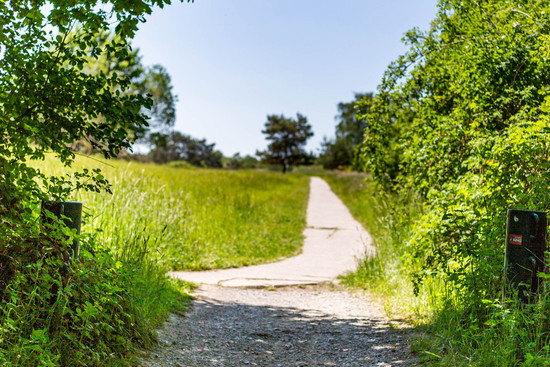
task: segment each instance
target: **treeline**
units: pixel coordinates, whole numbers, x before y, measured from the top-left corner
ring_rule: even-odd
[[[335,117],[337,124],[335,128],[335,136],[331,138],[324,137],[318,159],[318,163],[322,165],[325,169],[349,169],[359,171],[362,169],[360,150],[366,125],[365,120],[358,117],[357,103],[361,101],[364,105],[368,105],[373,97],[373,92],[368,93],[355,93],[353,101],[347,102],[341,102],[337,104],[338,113]]]
[[[184,162],[191,166],[213,168],[242,169],[251,169],[259,167],[259,160],[249,155],[242,157],[238,153],[230,157],[224,157],[221,151],[215,150],[215,143],[209,143],[204,139],[197,139],[177,131],[173,131],[166,135],[158,135],[153,141],[153,146],[149,153],[134,158],[145,160],[149,160],[156,163],[163,164],[167,163],[185,165]]]
[[[363,169],[371,173],[379,185],[389,191],[403,195],[412,192],[418,193],[424,202],[423,214],[415,220],[409,236],[399,240],[404,250],[404,268],[411,277],[416,291],[421,291],[426,280],[438,279],[442,285],[438,296],[443,303],[442,314],[457,313],[453,318],[447,318],[447,328],[455,330],[447,353],[461,349],[470,356],[469,365],[547,365],[550,352],[547,320],[550,315],[548,294],[530,295],[533,304],[514,310],[514,299],[501,298],[507,285],[503,270],[506,216],[508,208],[547,211],[550,206],[548,187],[550,180],[550,33],[549,2],[540,1],[496,0],[483,1],[445,0],[439,2],[439,10],[428,32],[412,29],[404,38],[409,50],[389,66],[374,98],[364,98],[355,105],[365,128],[360,157]]]

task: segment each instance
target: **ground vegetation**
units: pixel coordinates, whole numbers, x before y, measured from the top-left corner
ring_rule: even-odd
[[[97,241],[104,244],[115,254],[130,252],[144,253],[146,257],[163,269],[174,270],[202,270],[233,267],[269,262],[297,254],[301,249],[305,224],[305,214],[309,189],[309,177],[301,174],[283,175],[273,172],[261,171],[205,169],[187,165],[162,165],[120,161],[93,161],[89,158],[79,157],[75,163],[75,169],[84,166],[101,167],[107,179],[113,183],[112,194],[78,193],[75,198],[86,203],[88,218],[85,226],[86,230],[94,234]],[[64,170],[52,160],[48,165],[48,170],[55,173]]]

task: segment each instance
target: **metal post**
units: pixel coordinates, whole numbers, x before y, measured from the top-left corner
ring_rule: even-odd
[[[82,219],[82,202],[70,201],[63,202],[46,202],[42,203],[42,211],[46,210],[52,213],[57,218],[63,218],[63,222],[68,228],[76,230],[77,235],[80,234]],[[73,244],[71,248],[73,253],[74,258],[78,257],[80,245],[78,239],[74,239]],[[42,215],[42,219],[46,222],[48,222],[43,212]]]
[[[510,285],[519,291],[519,296],[522,301],[526,302],[538,291],[540,278],[536,275],[544,270],[544,259],[546,248],[547,217],[545,212],[532,211],[509,209],[507,217],[506,249],[505,256],[505,265],[506,277]]]

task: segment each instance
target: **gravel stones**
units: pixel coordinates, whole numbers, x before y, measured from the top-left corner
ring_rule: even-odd
[[[417,363],[410,352],[406,339],[407,329],[390,326],[388,319],[384,317],[380,307],[366,296],[358,293],[354,294],[327,286],[287,287],[274,290],[230,288],[203,285],[198,290],[192,311],[185,317],[172,315],[163,330],[159,331],[161,346],[150,354],[150,358],[143,362],[144,366],[353,366],[413,366]]]

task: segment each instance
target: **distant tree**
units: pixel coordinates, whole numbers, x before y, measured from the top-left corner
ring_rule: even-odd
[[[176,117],[175,102],[177,102],[177,96],[172,93],[171,77],[165,68],[162,65],[156,64],[155,65],[146,67],[139,77],[134,81],[136,88],[136,92],[152,99],[152,106],[142,112],[149,117],[149,127],[138,135],[137,138],[152,144],[151,137],[151,133],[167,133],[174,125]]]
[[[311,155],[305,152],[304,147],[307,141],[313,134],[311,126],[307,123],[307,118],[297,112],[297,119],[287,118],[282,115],[268,115],[264,130],[261,130],[263,134],[267,135],[266,139],[271,141],[266,151],[257,152],[256,154],[261,157],[264,163],[282,165],[283,174],[287,171],[288,166],[304,163],[311,163]]]
[[[94,52],[92,48],[88,49],[84,70],[92,75],[104,75],[115,78],[120,78],[130,81],[127,89],[123,91],[123,95],[138,95],[150,99],[151,105],[142,108],[142,114],[148,118],[147,125],[140,125],[128,130],[129,140],[152,144],[153,134],[168,134],[175,123],[175,103],[178,97],[173,94],[170,75],[162,65],[157,64],[150,66],[143,66],[141,55],[138,48],[131,47],[127,53],[103,53],[98,57],[94,57]],[[122,44],[120,37],[111,32],[103,32],[96,36],[98,46],[95,47],[101,49],[111,44]],[[77,43],[79,39],[78,31],[72,33],[68,44],[74,44],[73,47],[78,47]],[[76,146],[91,146],[81,140]],[[112,92],[117,90],[116,85]]]
[[[155,145],[149,154],[152,160],[157,163],[165,163],[173,161],[186,161],[192,165],[202,167],[221,168],[223,156],[221,152],[214,150],[215,143],[208,144],[205,139],[200,140],[196,139],[177,131],[174,131],[167,135],[156,135]]]
[[[322,144],[322,149],[319,157],[319,161],[324,168],[331,169],[342,167],[352,167],[355,169],[359,169],[361,165],[359,161],[359,150],[363,140],[363,134],[366,127],[366,120],[357,118],[357,103],[362,100],[362,112],[365,113],[373,98],[373,92],[367,93],[355,93],[355,97],[353,101],[345,103],[338,103],[338,115],[335,116],[337,123],[335,130],[335,139],[329,139],[325,138]]]

